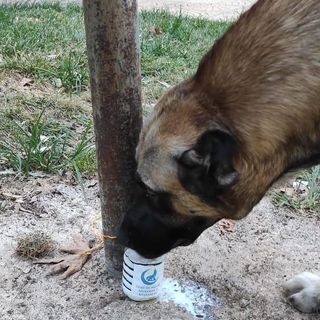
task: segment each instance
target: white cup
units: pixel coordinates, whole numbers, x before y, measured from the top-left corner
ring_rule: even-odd
[[[149,259],[145,258],[140,255],[135,251],[131,249],[126,249],[124,253],[123,271],[122,282],[122,287],[125,294],[131,299],[137,301],[144,301],[154,299],[158,297],[160,293],[161,286],[163,278],[164,264],[164,256],[159,257],[155,259]]]

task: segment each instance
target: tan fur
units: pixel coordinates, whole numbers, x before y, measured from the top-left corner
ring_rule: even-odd
[[[198,71],[193,77],[170,90],[161,98],[149,120],[143,128],[137,149],[138,171],[143,181],[153,189],[166,191],[173,195],[173,203],[179,214],[195,214],[211,217],[215,220],[226,217],[236,219],[241,218],[250,212],[274,181],[290,168],[308,162],[311,157],[320,153],[320,0],[260,0],[233,25],[205,56],[200,63]],[[238,182],[219,197],[224,205],[223,209],[210,207],[197,197],[184,190],[178,179],[176,158],[193,146],[201,134],[208,130],[217,128],[229,131],[237,140],[239,147],[239,154],[234,160],[234,165],[239,174]]]

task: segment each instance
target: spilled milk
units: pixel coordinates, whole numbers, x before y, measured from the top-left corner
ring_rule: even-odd
[[[158,301],[162,302],[166,302],[170,301],[180,307],[184,308],[188,312],[196,319],[202,319],[211,320],[215,319],[213,309],[218,304],[217,298],[213,296],[211,292],[206,288],[191,280],[178,280],[171,278],[167,278],[163,280],[163,282]]]
[[[133,300],[138,301],[147,301],[157,298],[159,302],[172,302],[176,305],[184,309],[196,319],[202,319],[211,320],[215,319],[213,307],[217,305],[217,300],[208,289],[192,280],[179,280],[171,278],[163,278],[164,268],[164,255],[155,259],[148,259],[141,256],[135,251],[131,249],[126,249],[124,253],[122,285],[123,290],[126,295]]]

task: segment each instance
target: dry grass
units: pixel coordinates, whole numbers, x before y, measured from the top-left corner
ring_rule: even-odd
[[[46,234],[40,231],[30,233],[26,234],[20,237],[17,241],[16,253],[20,256],[28,258],[36,258],[45,256],[49,254],[54,248],[54,244],[50,237]]]

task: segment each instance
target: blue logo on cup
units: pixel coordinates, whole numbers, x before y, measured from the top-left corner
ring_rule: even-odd
[[[155,268],[154,270],[152,274],[151,275],[152,269],[148,269],[141,274],[141,278],[142,282],[146,285],[150,285],[154,284],[157,280],[157,271]]]

